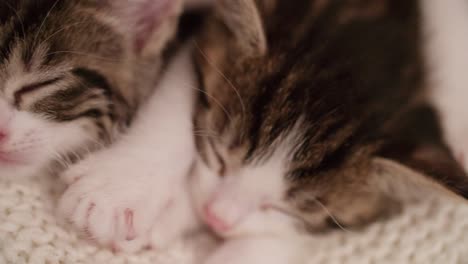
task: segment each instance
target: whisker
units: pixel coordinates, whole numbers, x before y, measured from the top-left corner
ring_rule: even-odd
[[[337,219],[325,205],[316,198],[314,196],[313,201],[317,204],[318,204],[336,225],[341,229],[346,232],[350,232],[351,234],[351,231],[347,229],[342,225],[341,225]]]
[[[203,57],[214,70],[227,82],[229,86],[233,89],[237,96],[241,105],[242,112],[242,116],[245,116],[246,112],[246,108],[239,91],[232,82],[224,73],[222,73],[220,69],[215,66],[215,65],[208,56],[201,48],[196,40],[194,40],[194,44],[195,46]],[[243,128],[245,121],[243,117],[242,126]]]
[[[313,200],[316,204],[320,206],[322,209],[338,227],[339,228],[344,231],[349,233],[353,233],[354,232],[344,227],[325,205],[316,198],[314,196]],[[302,222],[307,223],[307,221],[301,216],[284,208],[281,206],[273,204],[272,204],[267,207],[268,208],[272,208],[277,210],[292,217],[297,219]]]
[[[207,93],[207,92],[192,85],[187,83],[183,83],[186,85],[190,88],[195,90],[201,92],[213,100],[223,111],[232,123],[233,119],[231,115],[228,111],[222,104],[218,99],[211,95]]]
[[[216,136],[219,136],[217,132],[209,130],[203,129],[197,129],[199,130],[194,130],[193,133],[201,133],[208,134]]]
[[[205,132],[213,134],[216,134],[216,132],[208,130],[198,129],[200,130],[194,130],[194,132],[203,132],[201,133]]]
[[[49,10],[42,22],[34,38],[33,43],[36,43],[38,37],[41,32],[42,29],[49,16],[53,10],[60,0],[56,0],[55,2]]]
[[[194,132],[194,136],[201,137],[208,137],[216,139],[220,138],[219,137],[219,136],[211,134],[195,133]]]
[[[42,46],[41,45],[46,42],[54,36],[63,31],[79,24],[82,24],[86,22],[77,22],[75,23],[74,23],[70,25],[65,26],[56,31],[48,36],[46,39],[41,42],[38,46]]]

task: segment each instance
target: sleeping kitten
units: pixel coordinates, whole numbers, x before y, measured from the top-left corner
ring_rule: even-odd
[[[37,175],[39,170],[75,160],[88,152],[112,141],[115,132],[123,128],[129,123],[136,108],[152,90],[163,62],[162,56],[167,42],[171,39],[176,26],[176,18],[180,8],[177,1],[141,1],[128,7],[126,1],[63,1],[59,0],[29,1],[4,0],[0,3],[0,176],[16,177]]]
[[[37,175],[44,169],[51,169],[57,172],[65,166],[82,158],[88,153],[112,142],[118,134],[130,124],[137,109],[153,91],[160,74],[172,50],[168,44],[174,37],[183,2],[178,0],[142,0],[133,2],[117,0],[45,0],[39,1],[19,0],[1,0],[0,5],[0,177],[17,177]],[[62,176],[69,184],[79,180],[80,176],[66,173]],[[66,215],[78,225],[75,215]]]
[[[206,262],[211,264],[232,263],[247,263],[250,259],[241,258],[243,252],[249,252],[249,243],[239,244],[237,239],[267,235],[274,240],[277,235],[323,230],[331,226],[359,226],[391,213],[391,208],[397,208],[399,199],[409,196],[423,196],[425,192],[437,192],[468,198],[468,177],[446,147],[433,109],[425,105],[425,73],[422,59],[420,6],[416,0],[328,1],[223,0],[217,2],[216,15],[207,22],[199,43],[198,61],[202,91],[199,95],[199,103],[195,117],[196,144],[199,154],[191,184],[197,213],[211,229],[228,241]],[[273,263],[289,263],[283,259]]]

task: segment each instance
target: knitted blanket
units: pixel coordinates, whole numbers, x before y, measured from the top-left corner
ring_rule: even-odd
[[[146,251],[135,255],[115,254],[108,250],[97,247],[82,239],[71,229],[58,221],[53,209],[58,195],[62,189],[51,177],[43,177],[21,182],[0,180],[0,263],[16,264],[27,263],[69,264],[82,263],[103,264],[122,263],[181,264],[198,263],[196,259],[214,245],[208,237],[201,235],[176,244],[165,250],[157,252]],[[406,204],[402,214],[387,221],[374,224],[363,230],[357,231],[339,231],[329,234],[310,238],[310,264],[343,264],[352,263],[403,264],[407,263],[428,264],[451,264],[468,263],[468,206],[448,200],[429,198],[424,202]]]

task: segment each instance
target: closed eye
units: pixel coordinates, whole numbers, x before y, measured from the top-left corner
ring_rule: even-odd
[[[218,163],[220,167],[218,173],[218,174],[220,177],[224,177],[226,172],[226,163],[225,161],[219,152],[216,148],[216,147],[212,139],[210,139],[212,138],[208,139],[214,153],[218,161]]]
[[[63,77],[57,77],[52,79],[41,82],[31,84],[24,86],[20,89],[15,92],[14,95],[14,102],[15,106],[19,106],[21,103],[22,98],[25,94],[33,92],[45,87],[49,86],[63,79]]]

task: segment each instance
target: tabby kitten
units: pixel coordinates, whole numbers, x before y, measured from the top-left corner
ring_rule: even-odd
[[[41,170],[51,169],[56,172],[84,157],[90,152],[108,144],[133,121],[135,111],[152,92],[169,57],[173,52],[170,43],[175,34],[183,2],[178,0],[142,0],[138,1],[104,0],[1,0],[0,5],[0,177],[17,177],[39,175]],[[81,162],[60,176],[70,184],[79,180],[84,174],[73,175],[68,172],[80,166]],[[73,203],[71,208],[61,209],[67,212],[65,216],[77,225],[76,214],[67,213],[76,209]],[[73,188],[61,199],[66,200]]]
[[[0,5],[0,177],[16,177],[37,175],[39,170],[55,165],[70,162],[90,151],[110,142],[116,131],[128,125],[137,106],[151,91],[160,71],[167,42],[171,39],[176,26],[176,18],[180,8],[177,1],[140,1],[131,5],[127,1],[49,0],[34,1],[24,0],[1,0]]]
[[[468,178],[442,141],[442,137],[434,111],[424,103],[425,74],[421,51],[421,27],[420,8],[417,0],[282,1],[270,0],[223,0],[217,2],[216,13],[207,23],[199,41],[198,61],[201,85],[198,108],[195,117],[196,144],[200,155],[196,165],[192,182],[196,210],[210,228],[229,241],[207,263],[246,263],[229,260],[249,249],[229,240],[253,234],[274,234],[320,230],[332,226],[359,226],[388,213],[400,197],[421,195],[420,191],[439,191],[455,196],[468,197]]]

